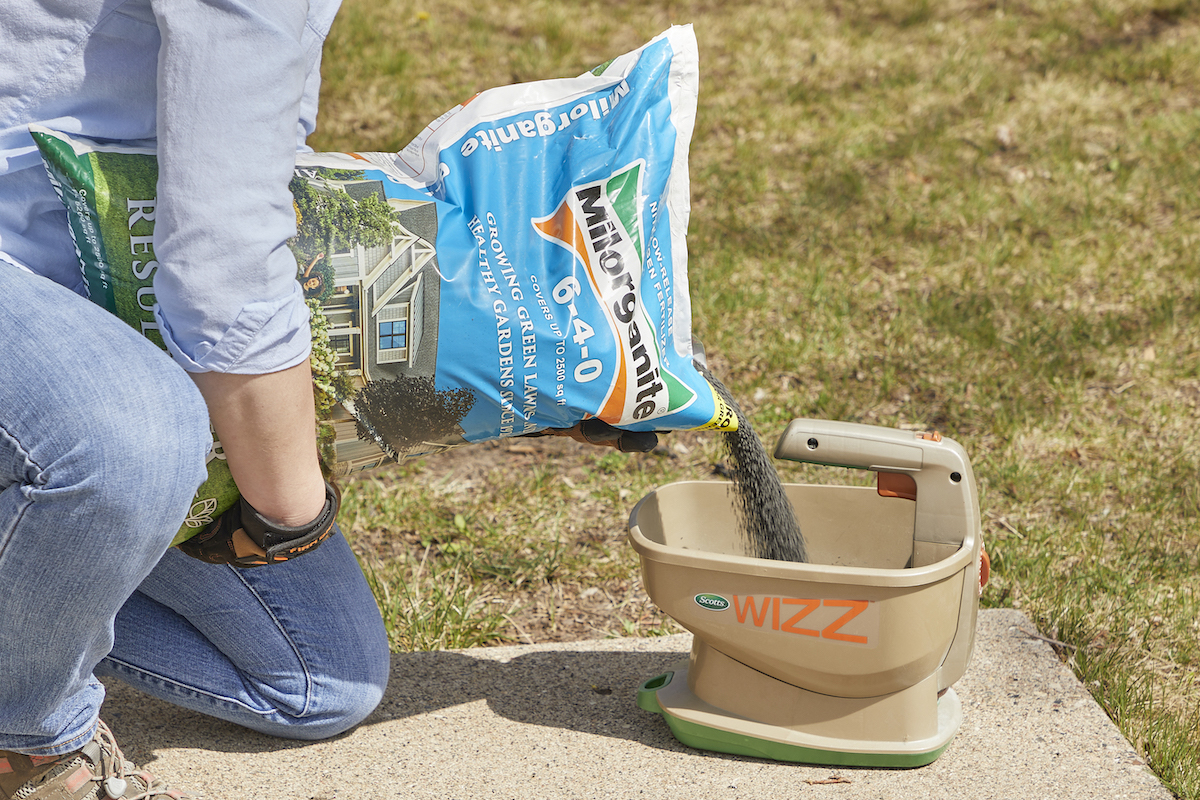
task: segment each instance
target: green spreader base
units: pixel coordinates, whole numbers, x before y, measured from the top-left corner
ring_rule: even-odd
[[[700,700],[688,689],[686,666],[647,680],[638,690],[637,703],[642,709],[662,715],[675,738],[684,745],[703,750],[779,761],[816,765],[882,768],[912,768],[924,766],[936,760],[948,747],[962,720],[962,705],[953,689],[947,689],[937,701],[938,731],[936,736],[919,741],[861,742],[828,739],[800,730],[766,725],[718,709]]]

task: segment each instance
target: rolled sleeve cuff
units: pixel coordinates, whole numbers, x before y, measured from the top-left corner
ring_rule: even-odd
[[[161,306],[156,306],[154,311],[164,342],[175,361],[188,372],[213,372],[247,374],[266,374],[280,371],[301,363],[309,356],[311,349],[309,314],[300,286],[296,283],[294,292],[281,300],[270,302],[254,302],[244,305],[232,324],[217,337],[187,336],[184,331],[196,329],[185,320],[172,322],[164,317]]]

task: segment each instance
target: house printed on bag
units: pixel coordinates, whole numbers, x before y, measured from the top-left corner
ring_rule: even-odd
[[[391,237],[381,243],[364,245],[353,235],[331,237],[322,256],[326,276],[332,266],[332,290],[322,292],[321,309],[329,324],[329,342],[336,355],[335,369],[360,389],[369,382],[406,377],[434,377],[437,349],[439,275],[435,247],[438,219],[433,202],[387,198],[382,181],[364,178],[362,173],[338,172],[322,168],[297,172],[320,196],[342,191],[357,204],[378,200],[389,212]],[[341,405],[335,407],[336,455],[339,470],[345,474],[376,467],[389,459],[375,443],[358,438],[355,421]]]

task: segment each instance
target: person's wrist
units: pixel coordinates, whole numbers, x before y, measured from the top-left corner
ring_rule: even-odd
[[[318,468],[293,484],[260,497],[247,493],[242,493],[247,502],[266,519],[273,524],[288,527],[296,527],[305,525],[316,519],[323,511],[326,500],[325,482]]]

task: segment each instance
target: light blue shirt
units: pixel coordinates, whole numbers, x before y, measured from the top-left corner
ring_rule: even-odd
[[[73,134],[116,140],[157,139],[160,171],[153,247],[160,265],[155,277],[156,309],[163,337],[176,361],[187,370],[261,374],[297,365],[309,355],[308,315],[286,240],[295,235],[295,217],[289,188],[296,152],[315,127],[321,48],[341,0],[5,0],[0,7],[0,258],[83,293],[83,280],[62,208],[26,127],[32,122]]]

